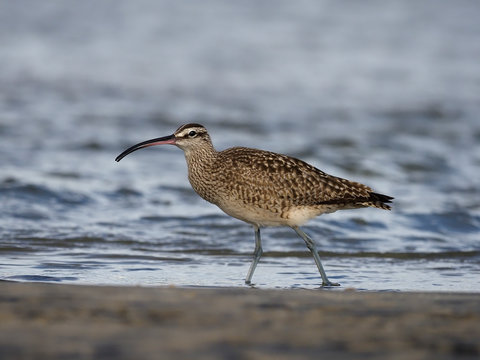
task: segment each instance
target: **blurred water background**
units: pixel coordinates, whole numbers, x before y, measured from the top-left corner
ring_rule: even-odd
[[[135,142],[170,134],[182,123],[199,122],[208,127],[217,150],[236,145],[267,149],[302,158],[329,173],[365,183],[379,192],[395,196],[393,212],[370,209],[345,211],[319,217],[303,228],[317,241],[327,274],[345,288],[379,290],[480,291],[480,4],[476,1],[256,1],[62,0],[45,2],[20,0],[0,3],[0,279],[85,284],[208,286],[243,286],[255,243],[252,227],[228,216],[196,195],[190,187],[182,151],[170,145],[136,152],[119,163],[113,162],[116,155]],[[260,288],[318,288],[321,282],[313,261],[302,240],[290,228],[269,228],[262,230],[265,253],[252,280]]]

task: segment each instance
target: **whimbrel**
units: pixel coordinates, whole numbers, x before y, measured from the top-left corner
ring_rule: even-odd
[[[392,197],[374,192],[369,186],[330,175],[299,159],[267,151],[242,147],[235,147],[220,151],[215,150],[205,127],[199,124],[192,123],[181,126],[171,135],[141,142],[128,148],[115,159],[117,162],[130,153],[143,148],[156,145],[171,144],[181,148],[184,152],[188,168],[188,178],[195,192],[206,200],[216,205],[227,214],[231,216],[253,225],[255,234],[255,248],[252,261],[245,282],[250,285],[253,274],[263,252],[259,228],[266,226],[290,226],[304,241],[312,254],[321,276],[323,286],[335,286],[340,285],[329,280],[322,265],[315,242],[298,227],[311,219],[324,213],[330,213],[338,210],[371,207],[389,210]]]

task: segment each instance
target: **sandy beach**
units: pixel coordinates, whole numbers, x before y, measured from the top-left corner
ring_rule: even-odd
[[[359,292],[351,290],[265,290],[242,288],[156,288],[89,286],[0,282],[0,359],[76,359],[91,358],[114,359],[208,359],[217,358],[240,359],[368,358],[423,359],[478,358],[480,351],[480,294],[435,293]]]

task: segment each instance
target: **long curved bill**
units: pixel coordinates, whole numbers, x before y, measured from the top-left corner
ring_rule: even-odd
[[[141,142],[128,148],[115,158],[115,161],[119,162],[120,160],[129,154],[137,150],[148,147],[157,145],[170,144],[175,144],[176,140],[175,135],[173,134],[168,136],[157,138],[152,139]]]

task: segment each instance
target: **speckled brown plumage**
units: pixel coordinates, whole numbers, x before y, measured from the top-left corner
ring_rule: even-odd
[[[366,185],[329,175],[299,159],[267,151],[242,147],[236,147],[217,152],[213,147],[206,131],[200,124],[188,124],[179,128],[175,133],[179,138],[186,130],[194,129],[203,140],[195,146],[183,145],[188,166],[190,182],[195,191],[206,200],[215,204],[230,215],[259,226],[266,225],[301,225],[310,218],[326,212],[363,207],[376,207],[384,209],[390,209],[389,203],[392,198],[375,192]],[[302,210],[310,215],[297,221],[294,210]]]
[[[392,197],[377,193],[365,185],[327,174],[301,160],[272,152],[242,147],[234,147],[219,152],[215,150],[206,129],[201,124],[186,124],[177,129],[173,135],[145,141],[130,147],[116,158],[117,162],[130,153],[148,146],[166,144],[176,145],[184,151],[188,167],[188,178],[194,190],[203,198],[221,208],[225,213],[253,225],[255,230],[255,244],[254,258],[245,282],[249,284],[262,253],[260,234],[260,226],[291,226],[303,240],[311,251],[321,275],[323,286],[339,285],[328,280],[322,265],[314,242],[298,227],[312,218],[322,214],[339,210],[366,207],[374,207],[389,210]]]

